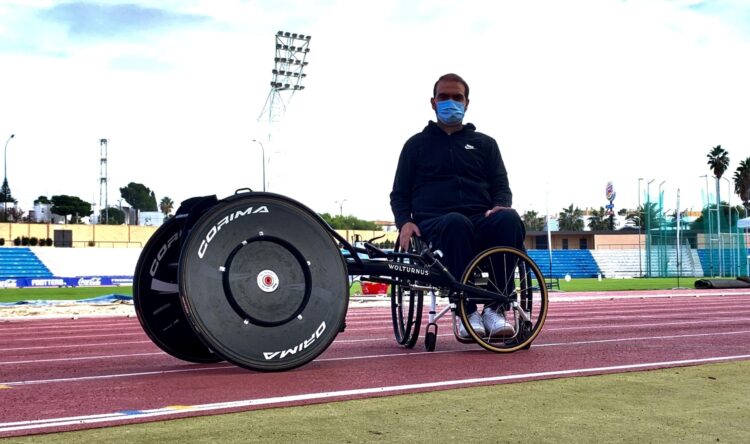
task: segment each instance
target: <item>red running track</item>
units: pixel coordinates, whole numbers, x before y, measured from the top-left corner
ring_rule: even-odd
[[[576,295],[553,296],[546,325],[530,350],[498,355],[475,346],[461,344],[453,339],[448,318],[441,321],[436,352],[424,352],[422,339],[413,350],[401,349],[393,339],[389,308],[349,308],[346,329],[326,352],[313,362],[295,370],[279,373],[257,373],[226,364],[190,364],[163,353],[146,337],[135,318],[95,318],[0,321],[0,437],[24,435],[227,412],[510,382],[641,370],[724,361],[750,359],[750,292],[725,290],[718,292],[704,291],[671,292],[675,297],[656,297],[666,293],[618,293],[616,298]]]

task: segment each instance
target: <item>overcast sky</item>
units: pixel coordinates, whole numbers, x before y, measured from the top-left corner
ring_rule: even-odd
[[[653,197],[663,180],[667,208],[674,208],[677,189],[681,189],[681,207],[701,208],[708,150],[720,143],[730,154],[729,179],[741,160],[750,157],[750,1],[635,0],[507,1],[285,1],[195,0],[76,2],[32,0],[2,0],[0,8],[0,139],[16,134],[7,149],[7,176],[14,197],[27,212],[38,195],[68,194],[99,203],[99,138],[109,138],[109,204],[117,205],[120,187],[136,181],[177,202],[196,195],[227,195],[242,187],[262,189],[261,147],[250,140],[265,140],[269,190],[291,196],[319,212],[338,213],[343,200],[343,213],[366,219],[392,220],[388,197],[402,144],[434,117],[429,101],[435,79],[446,72],[457,72],[471,84],[470,103],[465,120],[497,140],[509,172],[516,209],[557,212],[571,203],[582,208],[606,206],[605,183],[614,183],[616,209],[637,206],[638,177],[650,180]],[[305,90],[295,95],[270,144],[267,128],[257,122],[269,92],[277,30],[311,35]]]

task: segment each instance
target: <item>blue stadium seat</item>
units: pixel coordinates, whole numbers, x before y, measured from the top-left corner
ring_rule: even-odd
[[[21,247],[0,247],[0,278],[38,277],[53,277],[51,272],[29,248]]]
[[[549,250],[528,250],[528,254],[537,264],[545,277],[557,278],[561,278],[568,274],[573,278],[587,278],[596,277],[601,271],[594,258],[589,250],[552,250],[552,269],[550,273]]]

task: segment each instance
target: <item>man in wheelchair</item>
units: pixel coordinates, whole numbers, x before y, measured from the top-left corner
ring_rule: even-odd
[[[463,124],[464,114],[469,104],[469,85],[457,74],[447,74],[440,77],[435,84],[430,102],[437,118],[406,142],[400,155],[390,199],[396,224],[400,231],[399,244],[402,250],[407,251],[411,236],[419,236],[430,245],[430,249],[440,249],[444,255],[441,261],[456,279],[460,280],[466,267],[474,256],[485,249],[496,246],[509,246],[524,251],[525,227],[517,212],[511,208],[512,197],[507,174],[497,143],[494,139],[477,131],[472,123]],[[469,306],[469,320],[476,333],[483,336],[488,332],[493,336],[501,337],[514,335],[514,328],[505,318],[504,307],[491,304],[484,305],[481,314],[476,304]],[[459,337],[469,338],[468,332],[459,324]]]

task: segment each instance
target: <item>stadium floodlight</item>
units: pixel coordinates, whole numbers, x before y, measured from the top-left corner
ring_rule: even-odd
[[[267,142],[271,143],[272,135],[276,130],[275,126],[281,121],[295,93],[304,89],[303,81],[307,75],[304,71],[308,64],[307,57],[310,51],[309,45],[311,37],[303,34],[278,31],[275,36],[275,44],[274,65],[271,71],[272,77],[270,84],[271,88],[257,122],[268,125],[268,137]],[[267,182],[264,178],[264,187],[270,185],[274,176],[271,160],[272,156],[269,152],[268,164],[271,173]],[[271,153],[282,154],[281,151],[270,146]]]
[[[272,124],[280,121],[295,92],[304,89],[302,82],[306,75],[303,71],[308,64],[307,58],[309,51],[310,36],[301,34],[279,31],[276,34],[274,65],[272,71],[271,89],[258,121]]]

